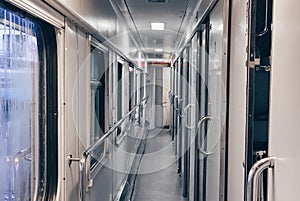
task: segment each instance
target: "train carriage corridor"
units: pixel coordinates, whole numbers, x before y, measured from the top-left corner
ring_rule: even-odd
[[[147,136],[147,140],[144,154],[141,161],[137,177],[135,183],[132,201],[186,201],[186,199],[182,196],[181,191],[180,177],[177,175],[176,168],[176,159],[174,153],[173,145],[171,135],[167,129],[161,129],[157,128],[150,131]]]
[[[300,184],[299,168],[300,164],[299,134],[300,126],[300,98],[299,69],[300,25],[300,0],[75,0],[0,0],[0,201],[298,201]]]

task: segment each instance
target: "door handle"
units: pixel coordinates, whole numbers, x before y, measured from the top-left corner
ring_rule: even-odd
[[[174,99],[174,108],[177,112],[179,110],[178,103],[179,96],[176,96],[175,94]]]
[[[254,5],[253,4],[253,0],[249,0],[248,5],[248,25],[247,42],[247,50],[246,50],[248,55],[247,58],[247,62],[246,62],[248,67],[250,68],[254,68],[255,66],[255,46],[256,45],[252,44],[252,40],[253,42],[256,36],[256,33],[253,33],[252,28],[253,24],[252,14]]]
[[[268,11],[269,13],[268,8],[268,0],[264,1],[266,2],[265,7],[266,5],[265,15],[265,19],[264,30],[256,34],[256,36],[262,37],[263,36],[268,32]]]
[[[259,179],[264,170],[268,169],[269,168],[274,168],[275,164],[275,157],[266,157],[268,158],[264,158],[256,162],[251,168],[248,175],[247,184],[247,201],[257,201],[257,199],[259,188],[258,190],[259,184]]]
[[[210,116],[205,116],[199,119],[201,120],[198,121],[197,130],[198,135],[199,133],[199,138],[200,140],[202,136],[202,132],[199,132],[199,130],[202,126],[202,125],[205,121],[212,120],[214,119]],[[200,153],[206,156],[210,155],[214,152],[207,151],[203,148],[202,147],[199,143],[199,140],[198,143],[198,148]]]
[[[188,104],[184,109],[184,115],[185,119],[184,117],[186,129],[187,128],[191,130],[195,128],[195,125],[189,125],[187,121],[187,112],[189,108],[195,107],[195,104]]]

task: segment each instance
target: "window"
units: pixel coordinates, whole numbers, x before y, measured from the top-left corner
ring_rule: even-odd
[[[103,136],[107,128],[106,124],[107,120],[106,118],[107,114],[106,110],[108,99],[107,86],[106,86],[108,74],[106,72],[108,65],[108,54],[105,52],[93,46],[91,48],[91,68],[90,72],[91,72],[90,76],[91,96],[91,135],[90,140],[91,144],[95,143],[98,140]],[[104,144],[101,146],[92,153],[91,167],[93,168],[94,165],[104,157],[105,146]]]
[[[134,101],[134,71],[130,66],[129,71],[129,111],[131,111],[134,107],[135,102]]]
[[[0,5],[0,104],[1,108],[0,119],[0,176],[1,180],[0,187],[0,200],[34,200],[33,195],[34,190],[38,189],[40,199],[47,200],[51,194],[56,191],[57,179],[57,103],[56,68],[50,68],[50,62],[52,67],[56,67],[56,45],[54,32],[53,28],[42,22],[37,22],[31,19],[22,17]],[[46,45],[45,41],[51,37],[51,43]],[[50,61],[46,60],[51,54],[55,54]],[[47,52],[47,47],[52,49],[51,53]],[[51,80],[47,80],[48,74],[51,74]],[[42,31],[44,28],[47,35],[43,35]]]

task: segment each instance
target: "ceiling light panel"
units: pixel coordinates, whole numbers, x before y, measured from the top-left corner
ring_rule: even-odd
[[[151,24],[151,29],[154,30],[164,30],[165,28],[165,23],[151,23],[150,26]]]

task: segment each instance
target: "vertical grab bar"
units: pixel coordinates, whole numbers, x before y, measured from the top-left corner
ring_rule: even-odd
[[[87,181],[87,176],[86,172],[87,170],[86,163],[87,159],[87,155],[83,154],[83,155],[80,159],[78,164],[79,164],[79,195],[80,201],[85,201],[86,199],[86,193],[87,189],[86,185]]]
[[[275,162],[275,157],[266,157],[268,158],[264,158],[256,162],[250,169],[247,181],[247,201],[257,201],[259,182],[260,175],[261,175],[263,171],[269,168],[274,168]]]

